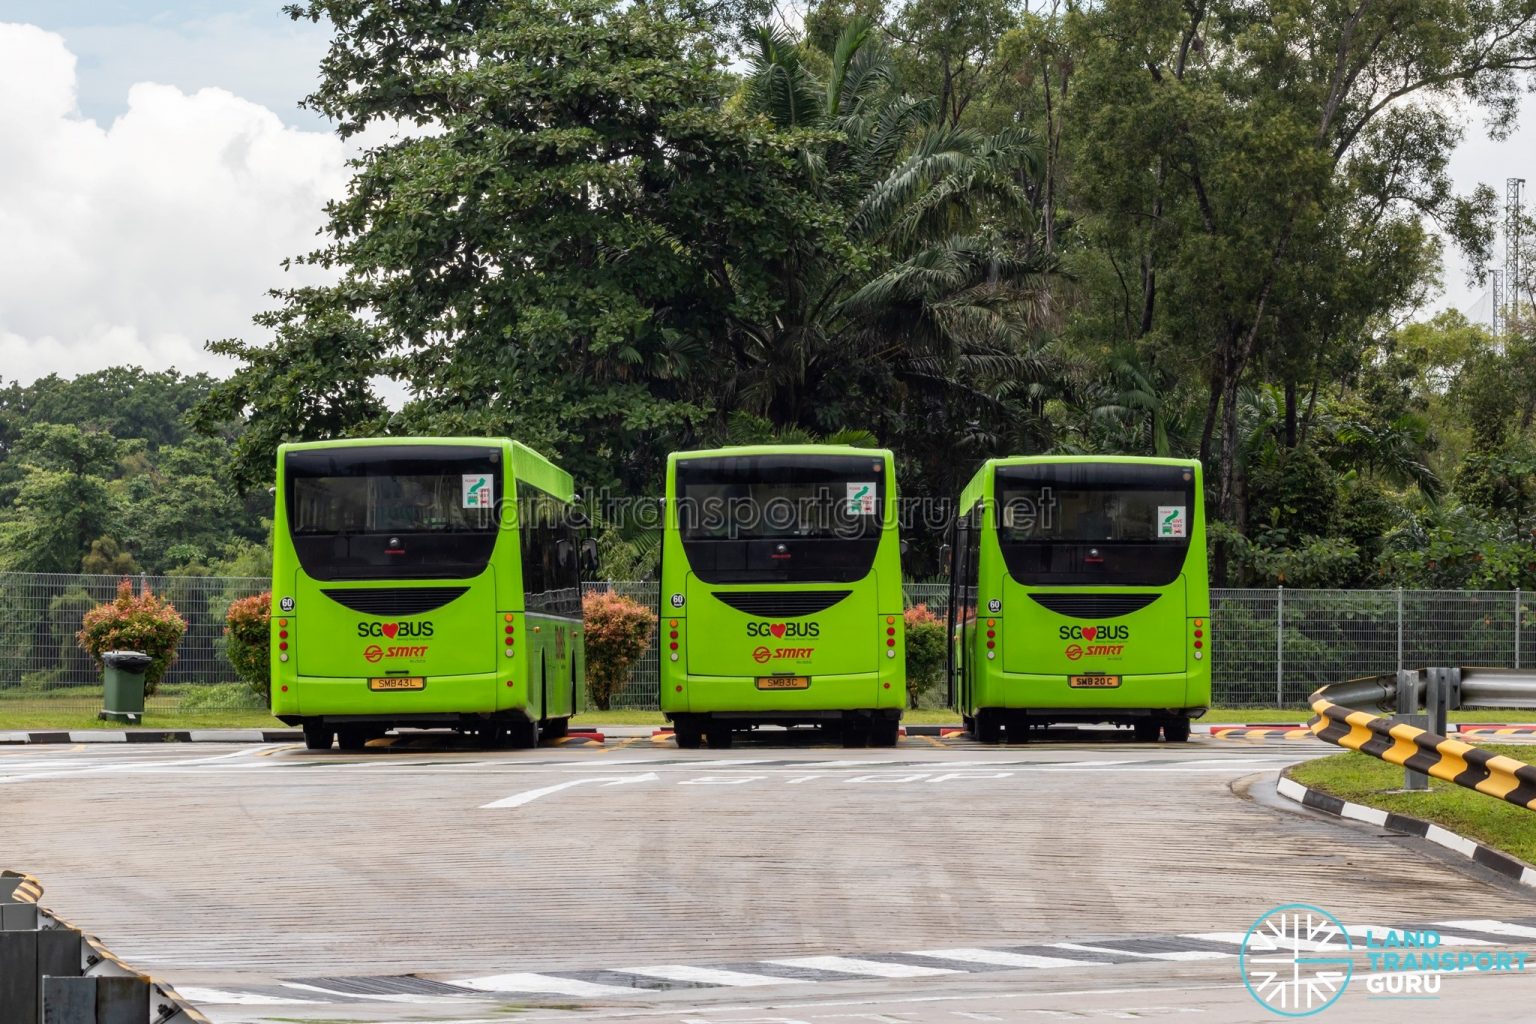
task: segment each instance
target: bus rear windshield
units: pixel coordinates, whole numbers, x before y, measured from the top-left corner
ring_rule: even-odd
[[[1195,508],[1193,473],[1188,467],[1158,465],[1057,463],[998,467],[996,481],[996,530],[1005,563],[1012,578],[1027,585],[1122,585],[1163,586],[1175,581],[1184,567]]]
[[[289,533],[304,573],[317,580],[470,578],[484,571],[496,543],[502,493],[501,450],[461,446],[382,446],[289,452],[285,461],[285,494]]]
[[[780,454],[683,459],[676,462],[674,491],[682,546],[692,570],[702,581],[716,584],[770,582],[854,582],[869,575],[881,539],[886,482],[885,461],[878,457]]]

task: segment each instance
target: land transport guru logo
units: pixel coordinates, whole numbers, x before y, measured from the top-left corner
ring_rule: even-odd
[[[1329,912],[1308,904],[1286,904],[1264,913],[1245,934],[1239,958],[1241,978],[1250,995],[1270,1012],[1287,1017],[1306,1017],[1321,1013],[1339,1000],[1353,980],[1356,957],[1363,952],[1369,969],[1363,980],[1369,999],[1438,999],[1445,974],[1484,972],[1524,972],[1527,951],[1444,949],[1445,937],[1435,929],[1356,929],[1354,935]]]

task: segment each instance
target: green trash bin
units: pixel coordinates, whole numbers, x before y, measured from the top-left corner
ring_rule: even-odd
[[[134,651],[109,651],[102,655],[104,667],[104,708],[99,714],[99,719],[136,724],[142,720],[145,698],[145,676],[152,659],[148,654]]]

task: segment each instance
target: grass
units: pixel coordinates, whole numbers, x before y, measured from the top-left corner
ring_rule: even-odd
[[[1392,792],[1403,787],[1404,768],[1351,750],[1291,768],[1288,774],[1299,783],[1343,799],[1433,822],[1458,834],[1487,843],[1529,863],[1536,862],[1536,813],[1503,800],[1432,778],[1428,792]],[[1525,762],[1536,753],[1536,747],[1479,743],[1480,748]]]

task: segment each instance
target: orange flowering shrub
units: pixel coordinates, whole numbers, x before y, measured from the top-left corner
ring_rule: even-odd
[[[109,651],[123,650],[140,651],[153,659],[145,675],[145,695],[153,694],[164,674],[175,661],[177,648],[189,625],[171,603],[154,595],[145,584],[136,596],[131,579],[125,578],[120,581],[115,600],[92,608],[83,617],[81,630],[75,635],[79,645],[92,656],[98,668],[102,667],[102,654]]]

